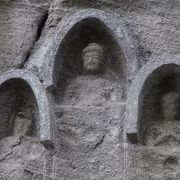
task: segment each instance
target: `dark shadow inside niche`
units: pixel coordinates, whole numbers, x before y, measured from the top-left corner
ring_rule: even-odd
[[[150,134],[151,132],[151,138],[152,140],[161,135],[163,130],[159,130],[159,126],[163,127],[169,119],[163,116],[165,110],[162,104],[162,101],[164,97],[171,93],[178,94],[180,95],[180,67],[176,65],[172,64],[168,64],[160,67],[155,70],[154,71],[146,80],[140,94],[138,105],[138,134],[140,143],[144,145],[149,145]],[[180,109],[178,109],[177,115],[176,119],[180,121]],[[179,105],[180,104],[179,97],[177,100]],[[170,101],[170,107],[171,105],[171,100]],[[172,98],[174,98],[172,94]]]
[[[105,51],[104,57],[105,61],[103,65],[106,70],[104,74],[107,78],[120,81],[120,82],[124,82],[126,77],[126,64],[124,55],[122,51],[112,33],[108,27],[102,22],[98,19],[94,18],[88,18],[79,22],[72,27],[69,31],[60,45],[56,58],[54,70],[54,79],[57,90],[55,97],[55,99],[60,99],[56,97],[63,97],[63,93],[64,93],[68,83],[70,79],[72,79],[83,74],[83,66],[82,57],[81,53],[86,46],[91,43],[98,43],[102,45]]]
[[[5,82],[0,86],[0,139],[2,139],[6,137],[16,135],[14,136],[19,135],[24,136],[22,135],[31,136],[37,136],[38,129],[39,129],[37,124],[39,116],[38,113],[38,108],[34,94],[30,86],[24,80],[20,79],[16,78],[18,79],[12,79]]]

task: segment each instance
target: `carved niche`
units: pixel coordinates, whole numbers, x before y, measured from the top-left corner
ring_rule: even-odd
[[[149,146],[165,148],[174,148],[180,146],[180,78],[179,74],[180,70],[179,66],[171,64],[165,65],[156,69],[147,79],[145,83],[141,92],[139,107],[139,134],[140,142],[145,145]]]
[[[36,103],[35,98],[31,90],[31,89],[26,82],[20,79],[13,79],[3,83],[0,88],[0,114],[1,118],[0,125],[1,123],[0,133],[0,137],[1,139],[7,136],[16,135],[26,135],[30,136],[34,135],[36,131],[35,128],[36,119],[38,118],[37,104]]]
[[[119,111],[121,104],[126,100],[126,63],[124,55],[121,49],[110,31],[103,22],[96,18],[86,18],[75,24],[69,31],[60,45],[58,53],[56,57],[57,63],[55,68],[56,76],[58,79],[56,86],[55,97],[54,95],[57,119],[57,124],[61,141],[65,150],[64,153],[68,153],[68,155],[73,152],[69,149],[75,149],[81,152],[88,151],[94,147],[104,138],[105,128],[109,122],[115,123],[119,122]],[[117,113],[111,114],[114,109],[118,109]]]
[[[33,74],[25,70],[14,70],[3,73],[0,77],[0,139],[11,136],[19,136],[17,137],[29,136],[36,137],[43,145],[47,146],[52,145],[52,124],[50,123],[49,106],[46,94],[39,81]]]
[[[100,67],[104,72],[95,77],[96,82],[98,78],[105,79],[108,81],[115,82],[116,80],[115,86],[120,86],[119,88],[115,87],[111,90],[106,87],[106,92],[104,92],[104,102],[109,101],[116,93],[116,101],[123,101],[125,98],[125,83],[126,75],[125,68],[126,70],[125,58],[120,48],[109,31],[109,29],[99,20],[95,18],[87,18],[73,26],[65,37],[60,46],[59,51],[57,58],[59,59],[59,65],[57,65],[59,72],[57,85],[56,102],[62,104],[63,99],[65,99],[65,94],[70,81],[75,81],[76,77],[82,78],[88,79],[84,72],[84,54],[87,56],[91,56],[89,59],[96,55],[96,51],[99,56],[104,56],[100,58],[104,61],[101,63]],[[73,98],[67,98],[70,99],[76,98],[75,105],[78,101],[82,101],[82,99],[78,99],[75,94]],[[74,87],[70,88],[72,92]],[[118,90],[120,92],[115,92]],[[98,85],[98,83],[95,84]]]

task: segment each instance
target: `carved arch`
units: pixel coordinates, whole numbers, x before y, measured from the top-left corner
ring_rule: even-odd
[[[7,88],[8,84],[12,84],[14,85],[9,88],[14,87],[17,89],[19,85],[22,85],[23,88],[27,88],[26,87],[31,90],[31,92],[34,96],[35,100],[37,104],[39,119],[38,117],[39,122],[36,122],[38,127],[38,131],[37,133],[40,140],[44,145],[48,145],[52,144],[52,125],[50,121],[50,118],[49,105],[47,97],[45,91],[42,86],[38,78],[36,77],[31,73],[26,70],[12,70],[1,74],[0,79],[0,89],[3,90],[3,88],[5,93],[6,91],[6,86]],[[15,96],[17,96],[16,93]],[[21,97],[21,92],[20,95]]]
[[[59,78],[62,78],[68,76],[74,77],[78,75],[81,75],[83,71],[82,67],[83,67],[81,59],[81,53],[86,46],[90,43],[99,43],[104,47],[105,51],[105,60],[104,64],[110,69],[111,69],[118,74],[119,79],[126,81],[126,60],[122,51],[113,35],[110,30],[102,21],[97,18],[93,17],[87,17],[76,23],[68,32],[64,38],[60,45],[54,62],[53,73],[53,83],[56,88],[56,86]]]
[[[56,84],[56,76],[54,72],[54,66],[57,70],[56,63],[56,58],[59,53],[59,47],[65,37],[72,28],[79,23],[83,22],[83,20],[93,18],[98,20],[109,33],[117,43],[121,49],[125,57],[127,68],[128,79],[133,79],[134,75],[138,71],[139,66],[135,49],[136,49],[135,45],[127,29],[123,25],[123,23],[117,15],[108,13],[104,11],[93,9],[82,10],[74,13],[72,13],[65,17],[59,24],[56,32],[52,41],[46,43],[37,51],[34,54],[30,59],[31,63],[27,64],[27,69],[32,69],[37,66],[39,73],[40,78],[42,79],[44,84],[46,88],[48,88]],[[41,53],[41,55],[37,52],[44,52],[44,54]]]
[[[147,93],[151,94],[152,87],[157,89],[157,85],[165,78],[169,76],[175,76],[175,75],[179,76],[180,74],[180,62],[178,57],[170,57],[167,61],[167,57],[163,59],[159,59],[152,61],[151,61],[144,66],[138,73],[134,79],[133,83],[132,83],[128,93],[127,106],[126,113],[125,130],[124,128],[125,136],[131,143],[138,143],[144,144],[144,139],[143,141],[144,135],[145,122],[143,118],[142,120],[143,103],[144,97],[145,97]]]

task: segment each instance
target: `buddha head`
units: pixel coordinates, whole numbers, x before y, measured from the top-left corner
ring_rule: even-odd
[[[170,92],[172,93],[168,93],[163,96],[161,100],[161,108],[164,121],[165,120],[171,121],[174,120],[180,120],[179,117],[180,119],[180,95],[176,92]]]
[[[100,44],[96,43],[89,43],[87,47],[86,46],[82,52],[83,68],[85,73],[89,74],[93,74],[102,73],[104,68],[104,49]]]

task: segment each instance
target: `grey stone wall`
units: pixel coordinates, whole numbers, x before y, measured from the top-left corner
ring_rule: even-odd
[[[34,43],[36,42],[40,35],[41,27],[45,20],[47,15],[48,5],[48,1],[38,1],[38,3],[34,1],[14,1],[2,0],[0,3],[1,10],[0,15],[1,29],[0,42],[1,42],[0,46],[1,52],[0,51],[1,60],[0,69],[3,71],[12,68],[22,68],[29,55],[30,52],[33,47]]]
[[[180,2],[176,0],[171,1],[167,0],[85,0],[38,0],[1,0],[0,5],[0,79],[4,82],[13,78],[25,79],[31,86],[31,95],[22,91],[22,87],[15,83],[12,87],[18,87],[13,91],[5,86],[0,87],[0,105],[5,107],[1,115],[1,125],[8,119],[13,119],[15,128],[17,124],[14,117],[17,113],[16,106],[29,109],[31,114],[40,111],[34,127],[39,135],[34,136],[6,134],[0,141],[0,180],[11,180],[23,179],[31,180],[57,179],[108,180],[162,180],[169,179],[178,180],[180,176],[180,164],[179,147],[180,143],[179,132],[179,121],[175,120],[175,127],[168,121],[158,120],[157,127],[152,122],[160,117],[161,110],[157,111],[160,107],[161,94],[165,85],[161,85],[162,81],[166,84],[166,78],[171,77],[179,78],[180,40]],[[82,65],[80,53],[85,46],[92,41],[102,43],[107,50],[107,61],[110,62],[106,72],[101,76],[84,76],[80,69]],[[153,146],[143,142],[147,137],[149,126],[152,131],[151,138],[156,137],[161,129],[169,136],[163,137],[158,145]],[[17,91],[22,100],[19,106],[15,100]],[[37,104],[34,109],[30,107],[35,100]],[[178,91],[179,81],[176,80],[177,86],[174,91]],[[6,71],[11,70],[7,78]],[[155,91],[160,87],[161,93]],[[31,98],[34,92],[35,99]],[[176,136],[170,132],[176,132]],[[4,126],[0,132],[5,130]]]

